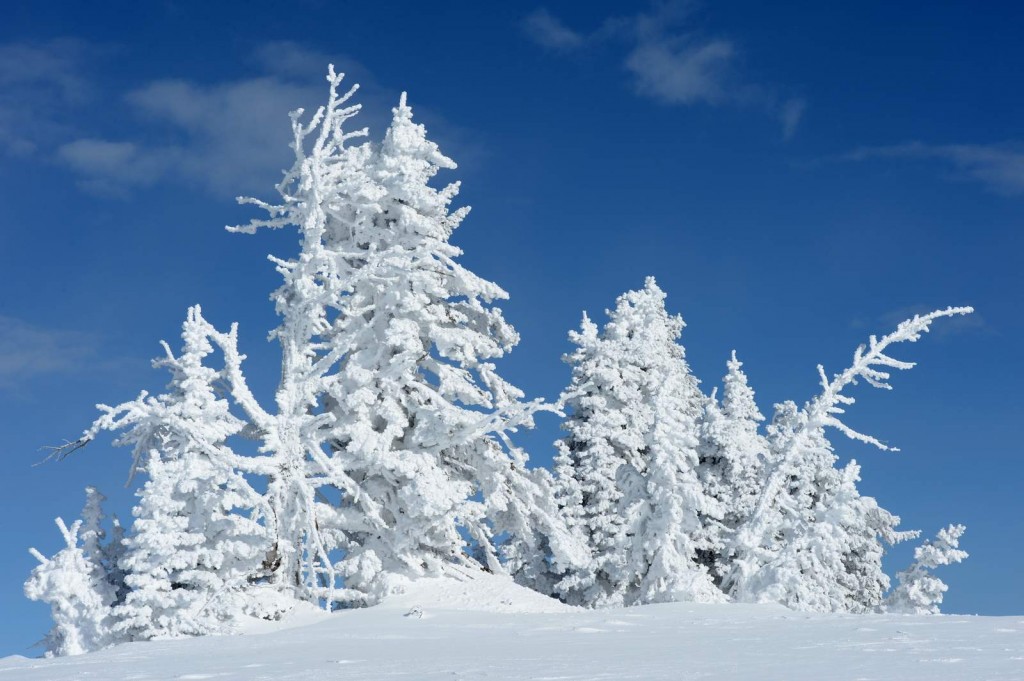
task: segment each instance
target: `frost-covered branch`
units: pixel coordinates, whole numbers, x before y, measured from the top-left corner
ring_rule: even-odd
[[[289,114],[293,136],[291,146],[295,156],[295,163],[276,187],[283,200],[282,204],[272,204],[253,197],[238,197],[239,204],[253,205],[269,213],[269,218],[254,219],[245,225],[226,227],[231,232],[251,234],[264,227],[274,229],[289,226],[303,227],[309,206],[305,199],[313,183],[329,187],[331,166],[341,161],[339,154],[348,141],[367,136],[366,128],[352,132],[343,132],[343,124],[360,112],[361,105],[344,106],[360,87],[356,84],[343,94],[338,95],[338,87],[346,74],[336,73],[332,63],[328,68],[329,97],[327,105],[318,108],[307,124],[300,121],[304,111],[301,107]],[[317,136],[308,154],[305,148],[305,139],[316,131]]]
[[[970,307],[950,307],[923,315],[916,315],[911,319],[901,322],[893,332],[879,339],[872,335],[866,345],[859,346],[855,351],[852,365],[829,380],[822,365],[817,366],[823,391],[805,407],[809,428],[820,426],[832,426],[850,438],[873,445],[883,450],[894,451],[899,450],[888,446],[874,437],[852,430],[837,417],[856,401],[853,397],[843,394],[844,389],[861,379],[873,387],[888,390],[893,389],[888,382],[891,375],[890,369],[907,370],[914,367],[916,363],[899,360],[884,354],[890,346],[903,342],[915,342],[930,330],[931,324],[938,319],[969,314],[975,311]]]
[[[828,381],[823,366],[818,366],[822,389],[821,393],[806,404],[798,415],[799,425],[787,438],[770,476],[755,513],[755,522],[764,517],[767,509],[781,489],[784,480],[791,474],[792,458],[799,453],[803,435],[830,425],[849,437],[875,446],[883,450],[895,450],[871,436],[860,433],[845,425],[837,416],[856,401],[853,397],[844,394],[843,390],[863,379],[874,387],[891,390],[889,383],[890,373],[886,368],[904,370],[912,368],[916,364],[892,358],[885,353],[890,346],[902,342],[915,342],[930,330],[931,324],[937,319],[973,313],[972,307],[949,307],[922,316],[918,315],[900,323],[895,331],[879,339],[872,335],[867,345],[861,345],[855,350],[851,366]]]

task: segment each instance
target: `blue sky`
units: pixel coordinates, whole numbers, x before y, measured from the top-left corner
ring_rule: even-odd
[[[76,517],[85,484],[99,485],[122,515],[131,507],[127,454],[103,440],[62,463],[33,467],[48,446],[76,437],[92,419],[96,402],[116,403],[165,382],[148,364],[162,338],[175,342],[187,306],[198,302],[218,327],[238,320],[253,382],[267,396],[275,379],[276,352],[265,336],[275,322],[267,296],[278,280],[265,254],[289,255],[296,247],[293,234],[232,235],[221,229],[253,215],[232,201],[238,193],[267,197],[289,156],[287,110],[323,101],[328,60],[362,84],[363,119],[376,137],[402,90],[443,150],[461,164],[462,198],[475,209],[456,235],[468,266],[511,292],[505,312],[523,339],[502,367],[531,396],[555,397],[568,380],[566,333],[587,309],[594,316],[653,273],[687,323],[683,339],[692,367],[709,392],[736,348],[766,413],[781,399],[807,400],[816,388],[815,364],[841,371],[857,344],[919,310],[972,304],[979,312],[895,353],[921,365],[896,378],[892,394],[861,388],[848,422],[903,450],[884,454],[834,436],[840,453],[863,463],[863,490],[928,535],[950,522],[965,522],[968,562],[946,571],[948,613],[1022,614],[1024,406],[1021,396],[1024,271],[1024,90],[1023,8],[1017,3],[753,3],[442,3],[304,3],[276,7],[269,3],[21,3],[4,8],[0,29],[0,393],[0,430],[6,472],[0,481],[4,554],[0,569],[0,654],[26,654],[48,625],[45,607],[24,600],[20,585],[34,563],[27,546],[50,552],[59,546],[54,516]],[[549,418],[520,439],[540,466],[549,464],[558,422]],[[904,565],[911,549],[898,547],[889,566]]]

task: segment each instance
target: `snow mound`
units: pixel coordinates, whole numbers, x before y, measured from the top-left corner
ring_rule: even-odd
[[[392,595],[373,609],[390,610],[401,610],[414,616],[419,616],[432,610],[514,613],[554,613],[572,611],[576,609],[558,601],[517,584],[508,576],[493,574],[481,571],[451,571],[444,577],[418,579],[410,582],[398,593]]]

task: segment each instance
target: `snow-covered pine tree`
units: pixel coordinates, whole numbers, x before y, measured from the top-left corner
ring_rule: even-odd
[[[324,410],[332,368],[351,348],[328,342],[338,300],[349,293],[351,279],[368,275],[369,240],[363,238],[379,211],[376,202],[382,193],[368,173],[371,145],[351,143],[367,135],[365,129],[348,132],[343,127],[361,108],[348,104],[358,85],[341,94],[337,90],[344,77],[329,67],[329,102],[316,111],[308,123],[301,122],[302,108],[291,113],[293,165],[276,187],[283,201],[276,206],[250,197],[238,199],[267,211],[269,217],[227,229],[251,235],[261,228],[298,228],[301,252],[293,259],[270,258],[285,281],[271,296],[282,323],[270,334],[281,346],[281,377],[275,393],[276,410],[264,410],[247,386],[237,345],[237,325],[227,334],[212,335],[224,356],[232,395],[249,421],[247,432],[261,440],[259,460],[249,462],[252,471],[267,477],[267,525],[273,542],[266,563],[269,583],[282,593],[330,607],[337,601],[348,602],[362,598],[357,590],[338,591],[333,551],[352,548],[347,531],[364,523],[361,515],[345,515],[328,501],[325,489],[360,500],[369,516],[378,514],[378,503],[331,461],[328,430],[334,418]]]
[[[573,381],[564,399],[573,412],[564,427],[570,434],[558,444],[559,501],[566,519],[589,545],[591,560],[568,571],[557,590],[569,602],[593,606],[679,600],[713,601],[723,599],[705,568],[697,563],[698,552],[706,548],[707,536],[700,520],[703,515],[720,516],[719,504],[705,494],[698,476],[698,430],[705,399],[685,360],[684,350],[677,342],[684,324],[680,317],[667,314],[664,293],[650,277],[642,290],[621,295],[601,335],[586,317],[580,332],[570,336],[580,349],[566,358],[573,367]]]
[[[526,455],[510,443],[507,433],[529,425],[541,402],[523,402],[522,393],[498,376],[492,362],[518,343],[518,336],[492,303],[508,296],[500,287],[471,273],[455,260],[462,252],[448,240],[469,209],[448,210],[459,184],[436,190],[429,183],[440,168],[455,168],[414,122],[404,94],[380,148],[345,146],[357,133],[344,133],[341,126],[358,108],[341,106],[348,96],[335,96],[340,79],[330,70],[331,100],[306,126],[293,116],[295,165],[278,188],[284,200],[279,206],[256,201],[271,216],[234,230],[252,233],[261,227],[295,226],[300,230],[302,250],[296,260],[275,260],[286,281],[274,298],[283,321],[276,334],[284,350],[284,364],[276,417],[258,409],[236,371],[236,396],[265,440],[263,448],[295,474],[292,482],[271,478],[271,504],[278,519],[278,553],[288,575],[318,573],[330,585],[336,574],[345,579],[345,590],[320,597],[355,604],[373,603],[405,578],[442,573],[447,565],[472,563],[467,535],[490,571],[505,571],[494,537],[509,538],[502,550],[511,570],[528,579],[539,570],[536,553],[543,548],[555,562],[574,549],[552,503],[547,475],[526,469]],[[317,486],[334,488],[341,502],[332,507],[311,497]],[[315,556],[318,564],[299,565],[300,556]],[[328,559],[334,548],[343,553],[336,565]],[[306,136],[316,136],[307,153]]]
[[[100,526],[102,515],[100,508],[102,497],[92,488],[88,488],[83,518],[68,527],[60,517],[55,521],[66,545],[51,558],[47,558],[34,548],[29,550],[39,562],[24,585],[25,594],[29,599],[44,602],[50,606],[53,626],[41,643],[46,647],[46,656],[78,655],[102,648],[115,642],[112,632],[112,608],[117,598],[117,586],[111,582],[111,574],[105,558],[111,551],[102,541]]]
[[[115,514],[110,520],[111,531],[109,538],[104,526],[107,519],[102,507],[107,498],[94,487],[88,486],[86,490],[86,502],[81,514],[82,525],[79,533],[85,554],[90,560],[99,565],[108,582],[112,585],[115,591],[115,605],[123,600],[127,588],[124,581],[124,573],[120,565],[125,549],[124,530]]]
[[[708,547],[700,558],[719,583],[727,572],[731,556],[723,553],[729,538],[751,515],[759,497],[764,480],[764,469],[768,448],[767,440],[759,433],[759,425],[764,419],[755,401],[755,396],[734,350],[723,381],[722,401],[719,405],[714,392],[707,402],[700,432],[701,478],[706,493],[718,502],[721,508],[721,520],[713,516],[701,517],[709,536]]]
[[[632,372],[623,373],[599,336],[598,327],[584,314],[580,330],[570,332],[569,339],[578,347],[563,358],[572,368],[571,382],[562,399],[571,411],[561,426],[568,434],[556,442],[557,454],[555,458],[556,500],[567,525],[587,546],[586,560],[567,568],[554,590],[563,600],[573,605],[596,606],[622,602],[627,536],[621,505],[622,492],[618,484],[618,471],[626,462],[625,451],[637,452],[643,447],[645,426],[649,420],[631,412],[627,405],[639,406],[643,396]]]
[[[854,486],[860,472],[854,463],[843,472],[835,469],[836,458],[824,429],[831,426],[849,437],[886,450],[892,449],[873,437],[852,430],[838,418],[855,399],[842,392],[860,379],[877,388],[889,389],[890,369],[911,369],[915,364],[892,358],[884,353],[893,343],[918,341],[936,319],[973,312],[970,307],[944,309],[902,322],[894,332],[857,349],[851,366],[830,380],[819,365],[822,392],[801,409],[791,402],[779,404],[769,430],[770,454],[766,481],[752,516],[734,536],[729,549],[734,557],[722,586],[737,601],[776,601],[798,609],[825,611],[858,611],[878,608],[889,581],[881,569],[882,540],[895,543],[915,535],[894,530],[900,519],[878,507],[873,499],[861,497]]]
[[[155,360],[153,366],[170,370],[172,377],[165,393],[154,397],[143,393],[135,400],[113,407],[100,406],[104,413],[86,433],[85,439],[93,439],[102,429],[121,433],[115,443],[134,447],[133,473],[142,472],[149,479],[138,493],[139,503],[133,511],[135,519],[116,566],[123,572],[123,595],[114,611],[114,629],[123,641],[212,633],[226,630],[245,607],[236,597],[258,573],[267,551],[266,531],[254,516],[262,506],[262,498],[242,476],[245,461],[227,448],[226,439],[239,433],[245,424],[231,413],[229,403],[217,394],[223,373],[204,365],[204,360],[214,351],[209,336],[214,332],[197,306],[190,309],[182,330],[183,348],[179,357],[164,343],[165,357]]]
[[[959,548],[959,540],[966,528],[962,525],[951,525],[939,531],[935,539],[926,541],[914,550],[914,562],[905,570],[897,573],[897,585],[885,600],[883,610],[887,612],[910,614],[937,614],[944,595],[949,587],[931,572],[937,567],[958,563],[968,557],[967,553]]]

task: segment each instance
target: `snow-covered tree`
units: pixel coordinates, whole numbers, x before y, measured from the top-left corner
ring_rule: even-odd
[[[214,349],[209,337],[214,331],[196,306],[190,309],[182,330],[183,348],[179,357],[164,343],[165,357],[154,361],[154,366],[168,369],[172,376],[165,393],[153,397],[143,392],[137,399],[114,407],[100,407],[105,412],[85,434],[90,440],[103,429],[121,433],[115,443],[134,447],[133,472],[143,472],[148,479],[139,492],[132,531],[123,542],[122,555],[107,559],[123,573],[122,597],[114,611],[118,636],[128,640],[222,632],[243,609],[235,598],[257,574],[268,549],[264,529],[254,516],[263,505],[262,498],[245,479],[240,469],[246,462],[229,449],[225,440],[241,431],[245,423],[233,415],[226,400],[217,393],[224,374],[203,364]]]
[[[585,561],[568,567],[555,589],[562,599],[574,605],[601,605],[607,602],[621,602],[625,571],[626,526],[620,503],[623,495],[618,483],[618,471],[626,463],[626,452],[637,452],[643,447],[644,437],[643,429],[649,421],[626,406],[641,408],[641,392],[635,380],[627,380],[607,346],[599,336],[597,325],[584,315],[580,331],[570,331],[569,338],[578,348],[563,359],[572,366],[572,380],[563,400],[571,412],[562,425],[568,435],[556,442],[555,474],[557,502],[569,529],[583,539],[588,549]]]
[[[713,601],[722,599],[706,569],[697,562],[698,551],[706,549],[707,536],[700,519],[703,515],[720,516],[720,506],[705,493],[698,476],[698,430],[705,399],[685,360],[684,350],[677,342],[684,324],[680,317],[667,314],[664,304],[665,294],[650,277],[642,290],[621,295],[602,332],[585,316],[581,331],[570,336],[579,349],[566,358],[573,367],[573,378],[564,400],[573,413],[564,425],[569,435],[557,444],[558,499],[568,523],[588,544],[592,559],[567,571],[557,589],[564,600],[585,605],[631,604],[669,600]]]
[[[492,571],[505,571],[495,536],[508,537],[504,552],[513,571],[530,572],[535,550],[544,545],[554,560],[573,547],[554,510],[546,474],[526,470],[526,455],[511,444],[507,433],[531,423],[540,402],[524,402],[522,393],[499,376],[492,362],[518,343],[518,335],[492,303],[508,296],[500,287],[473,274],[455,260],[462,252],[448,240],[469,209],[448,210],[458,190],[457,182],[439,190],[429,185],[438,170],[456,167],[413,121],[404,94],[380,148],[345,146],[353,135],[340,127],[356,110],[334,94],[340,78],[331,71],[331,102],[305,126],[294,116],[296,164],[279,187],[284,201],[275,206],[256,201],[271,215],[236,231],[252,232],[261,227],[295,226],[300,230],[302,250],[295,260],[275,260],[286,281],[275,297],[283,321],[276,334],[285,352],[277,415],[246,408],[264,440],[264,449],[299,473],[291,483],[271,479],[271,505],[295,529],[279,533],[279,554],[295,575],[299,556],[318,556],[318,563],[298,571],[308,575],[321,570],[327,582],[342,576],[346,590],[328,596],[343,602],[372,603],[406,578],[441,573],[448,564],[471,564],[471,547]],[[341,501],[333,507],[312,500],[317,485],[334,488]],[[341,559],[332,564],[328,554],[340,549]],[[316,136],[307,153],[306,136]]]
[[[937,567],[958,563],[968,557],[967,553],[959,548],[959,540],[966,528],[962,525],[951,525],[939,531],[935,539],[926,541],[914,550],[914,562],[907,569],[897,574],[897,585],[886,599],[884,605],[884,610],[888,612],[911,614],[935,614],[939,612],[939,606],[948,587],[943,581],[932,574],[932,570]]]
[[[328,372],[349,349],[330,345],[327,338],[338,298],[348,293],[347,281],[364,267],[368,242],[360,238],[378,211],[376,202],[381,193],[367,172],[371,146],[351,143],[366,135],[366,130],[346,131],[343,127],[360,109],[348,103],[358,86],[343,93],[337,92],[343,76],[329,69],[329,101],[303,124],[301,108],[291,114],[295,163],[276,187],[283,201],[277,206],[254,199],[239,199],[268,211],[268,218],[228,230],[251,234],[262,228],[298,227],[301,253],[290,260],[271,257],[284,281],[272,296],[281,324],[270,334],[281,346],[281,378],[275,394],[276,409],[264,410],[249,390],[241,366],[244,356],[237,351],[237,327],[214,337],[225,356],[232,395],[249,421],[249,432],[261,440],[260,461],[250,465],[267,479],[268,526],[273,544],[267,560],[270,584],[301,599],[331,602],[346,595],[335,593],[336,579],[331,551],[346,546],[346,535],[339,527],[352,524],[328,507],[317,491],[331,485],[375,508],[376,502],[362,493],[358,483],[348,478],[331,462],[325,432],[333,418],[323,410]]]
[[[766,440],[759,432],[759,425],[764,419],[754,399],[754,393],[734,351],[727,365],[728,372],[724,378],[722,400],[719,405],[714,392],[706,404],[700,432],[701,478],[706,493],[719,503],[721,519],[711,516],[702,517],[709,540],[701,561],[718,581],[725,575],[731,556],[723,554],[731,534],[750,517],[758,500],[764,480],[764,469],[768,447]]]
[[[66,545],[50,559],[35,549],[29,550],[39,562],[24,585],[25,595],[30,599],[49,604],[54,625],[43,641],[47,656],[77,655],[102,648],[113,643],[111,610],[118,596],[117,585],[111,582],[111,571],[106,557],[117,552],[104,543],[101,529],[102,513],[100,506],[103,497],[89,487],[83,517],[68,527],[60,517],[55,520]]]
[[[95,564],[99,566],[107,581],[114,588],[116,605],[122,601],[127,590],[121,562],[125,549],[125,531],[116,515],[110,518],[111,531],[109,537],[105,527],[107,518],[102,506],[107,498],[94,487],[88,486],[86,490],[86,502],[81,514],[82,525],[79,534],[85,555]]]
[[[855,399],[842,392],[860,379],[877,388],[889,389],[890,369],[910,369],[915,365],[887,356],[886,351],[893,343],[918,341],[936,319],[972,312],[971,308],[950,308],[902,322],[894,332],[880,339],[873,337],[855,352],[852,365],[829,380],[819,365],[822,392],[800,409],[790,401],[779,405],[769,430],[770,460],[765,484],[752,515],[733,537],[729,550],[734,557],[722,585],[736,601],[776,601],[798,609],[826,611],[837,610],[861,610],[877,608],[889,581],[880,568],[881,541],[896,542],[914,535],[895,531],[899,519],[879,508],[872,498],[861,498],[854,485],[860,472],[854,463],[843,472],[835,468],[836,457],[824,431],[829,426],[852,438],[886,450],[892,449],[871,436],[854,431],[838,418]]]

